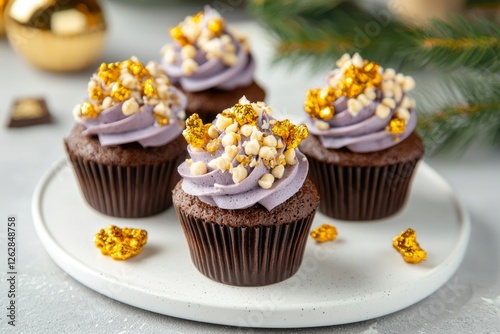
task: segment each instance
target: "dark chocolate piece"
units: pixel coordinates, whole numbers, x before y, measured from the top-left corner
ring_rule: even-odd
[[[11,111],[10,116],[9,122],[7,126],[11,128],[18,127],[23,127],[36,125],[49,123],[53,122],[45,101],[43,98],[21,98],[14,101]]]

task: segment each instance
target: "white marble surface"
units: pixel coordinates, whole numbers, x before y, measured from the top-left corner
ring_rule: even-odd
[[[0,40],[0,116],[3,121],[0,131],[0,220],[0,333],[287,333],[294,332],[317,333],[329,332],[374,334],[381,333],[499,333],[500,329],[500,207],[500,151],[476,147],[460,158],[426,158],[427,162],[439,172],[452,186],[469,211],[472,219],[472,235],[465,259],[455,275],[441,289],[422,301],[408,308],[385,317],[348,325],[297,330],[272,330],[230,327],[196,322],[160,315],[125,305],[101,295],[75,281],[57,266],[46,253],[33,228],[31,213],[31,201],[34,188],[44,172],[64,155],[62,139],[69,131],[73,121],[71,110],[85,95],[87,79],[92,71],[64,75],[44,72],[35,69],[13,52],[5,38]],[[167,28],[174,25],[186,15],[197,11],[202,7],[163,4],[139,7],[133,4],[116,1],[104,3],[109,24],[109,39],[101,61],[119,61],[136,54],[143,61],[159,58],[159,48],[168,40]],[[307,67],[290,68],[273,66],[270,62],[271,48],[264,31],[252,22],[238,22],[238,26],[249,32],[258,64],[257,79],[266,87],[269,94],[268,102],[279,112],[296,121],[300,120],[300,112],[305,89],[322,83],[322,74],[311,74]],[[55,120],[53,124],[20,129],[8,129],[4,126],[13,99],[21,96],[44,96]],[[6,257],[6,218],[13,213],[18,216],[18,269],[17,324],[16,328],[6,325],[7,282]],[[228,6],[225,14],[233,21],[241,19],[242,15]],[[241,1],[226,1],[235,4]]]

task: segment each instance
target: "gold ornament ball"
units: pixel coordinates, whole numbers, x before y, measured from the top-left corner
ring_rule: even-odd
[[[4,11],[8,0],[0,0],[0,37],[1,37],[5,34],[4,19]]]
[[[82,70],[96,63],[100,56],[103,48],[107,29],[104,14],[97,0],[9,0],[4,15],[6,33],[10,43],[13,48],[35,66],[45,70],[60,72],[68,72]]]

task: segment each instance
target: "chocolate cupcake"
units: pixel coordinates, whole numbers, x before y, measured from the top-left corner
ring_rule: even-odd
[[[91,78],[88,85],[89,95],[88,99],[74,108],[76,123],[68,137],[64,140],[67,153],[76,173],[84,198],[91,207],[107,215],[118,217],[134,218],[150,216],[166,210],[172,203],[172,189],[180,179],[176,168],[186,158],[185,141],[183,137],[185,96],[171,84],[164,71],[157,63],[151,62],[145,66],[134,57],[122,62],[103,64]]]
[[[414,108],[414,101],[406,94],[416,85],[412,77],[397,73],[392,69],[383,69],[378,64],[364,60],[356,53],[352,58],[346,54],[336,63],[337,68],[328,74],[326,87],[307,91],[305,110],[309,116],[306,122],[311,135],[301,143],[300,148],[310,161],[309,177],[317,186],[321,198],[319,210],[330,217],[343,220],[375,220],[391,216],[401,210],[406,202],[416,166],[424,153],[424,148],[421,140],[415,131],[417,117]]]
[[[219,114],[213,124],[204,124],[196,113],[187,119],[184,135],[189,144],[188,151],[190,157],[177,168],[183,178],[173,190],[173,202],[186,237],[193,263],[202,274],[215,281],[236,286],[262,286],[282,281],[296,273],[301,264],[310,227],[319,203],[319,198],[315,185],[307,179],[308,161],[297,148],[301,140],[307,136],[307,127],[292,125],[288,120],[278,121],[271,117],[271,109],[262,102],[251,103],[243,97],[237,104]]]
[[[254,81],[255,63],[246,36],[237,33],[229,30],[226,23],[216,10],[206,5],[204,11],[193,16],[189,16],[170,31],[173,42],[164,46],[161,51],[162,55],[162,63],[172,81],[186,93],[188,103],[186,109],[187,117],[196,112],[205,123],[212,122],[220,111],[235,104],[242,95],[253,101],[263,101],[265,97],[265,91]]]

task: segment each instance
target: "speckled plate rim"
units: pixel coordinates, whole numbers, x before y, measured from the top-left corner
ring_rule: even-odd
[[[325,278],[307,270],[302,270],[289,280],[263,288],[241,288],[228,286],[210,281],[192,269],[185,266],[175,269],[187,271],[186,285],[192,282],[199,293],[190,294],[190,289],[178,281],[172,282],[185,291],[180,293],[168,289],[163,291],[129,281],[126,275],[118,276],[105,272],[109,263],[105,262],[99,271],[85,263],[88,254],[72,254],[69,246],[54,227],[54,222],[48,222],[43,212],[47,201],[53,201],[47,191],[50,186],[62,190],[72,183],[77,183],[65,158],[61,159],[48,170],[39,182],[33,195],[32,210],[35,228],[44,247],[51,257],[65,272],[84,285],[111,298],[133,306],[158,313],[190,320],[241,327],[285,328],[313,327],[351,323],[376,318],[401,310],[425,298],[445,284],[458,268],[464,257],[470,236],[470,219],[466,210],[443,178],[423,161],[419,164],[416,177],[432,185],[432,189],[425,190],[419,195],[424,197],[433,194],[447,203],[448,209],[454,211],[453,232],[455,236],[452,245],[446,249],[446,254],[436,265],[428,267],[411,266],[404,263],[397,253],[383,249],[392,266],[396,261],[396,272],[401,271],[401,277],[412,279],[391,286],[390,291],[383,291],[375,287],[346,286],[347,291],[353,288],[355,298],[343,298],[331,300],[309,298],[307,294],[305,300],[294,300],[292,295],[310,288],[312,296],[323,288],[324,281],[314,281]],[[349,240],[365,238],[364,231],[376,225],[377,231],[387,229],[387,220],[371,224],[334,221],[318,213],[313,227],[325,222],[335,224],[340,231],[349,231]],[[340,253],[345,244],[319,245],[309,240],[302,266],[307,269],[309,259],[332,249]],[[111,223],[124,221],[98,214],[96,226],[104,227]],[[91,208],[79,202],[70,208],[72,217],[87,209],[94,215]],[[149,261],[160,261],[180,254],[170,255],[161,251],[149,257]],[[168,213],[150,218],[150,222],[157,220],[172,220],[176,217],[171,208]],[[187,248],[182,234],[177,236],[180,248]],[[203,289],[212,289],[211,294],[207,297],[202,294]],[[390,232],[400,232],[398,225],[393,225]],[[362,273],[374,268],[354,268]],[[154,234],[155,226],[151,225],[148,229],[150,235]],[[94,254],[97,250],[89,243],[88,249]],[[66,221],[56,221],[56,227],[62,226]],[[142,261],[135,261],[132,265],[140,267]],[[413,199],[411,195],[407,206],[412,207]],[[360,298],[358,292],[363,289],[366,293]],[[165,286],[169,284],[168,274],[165,278]],[[183,231],[176,227],[176,234]],[[293,286],[294,279],[300,283]],[[190,261],[184,251],[185,260]],[[289,289],[296,286],[301,290]],[[390,220],[398,221],[397,217]]]

